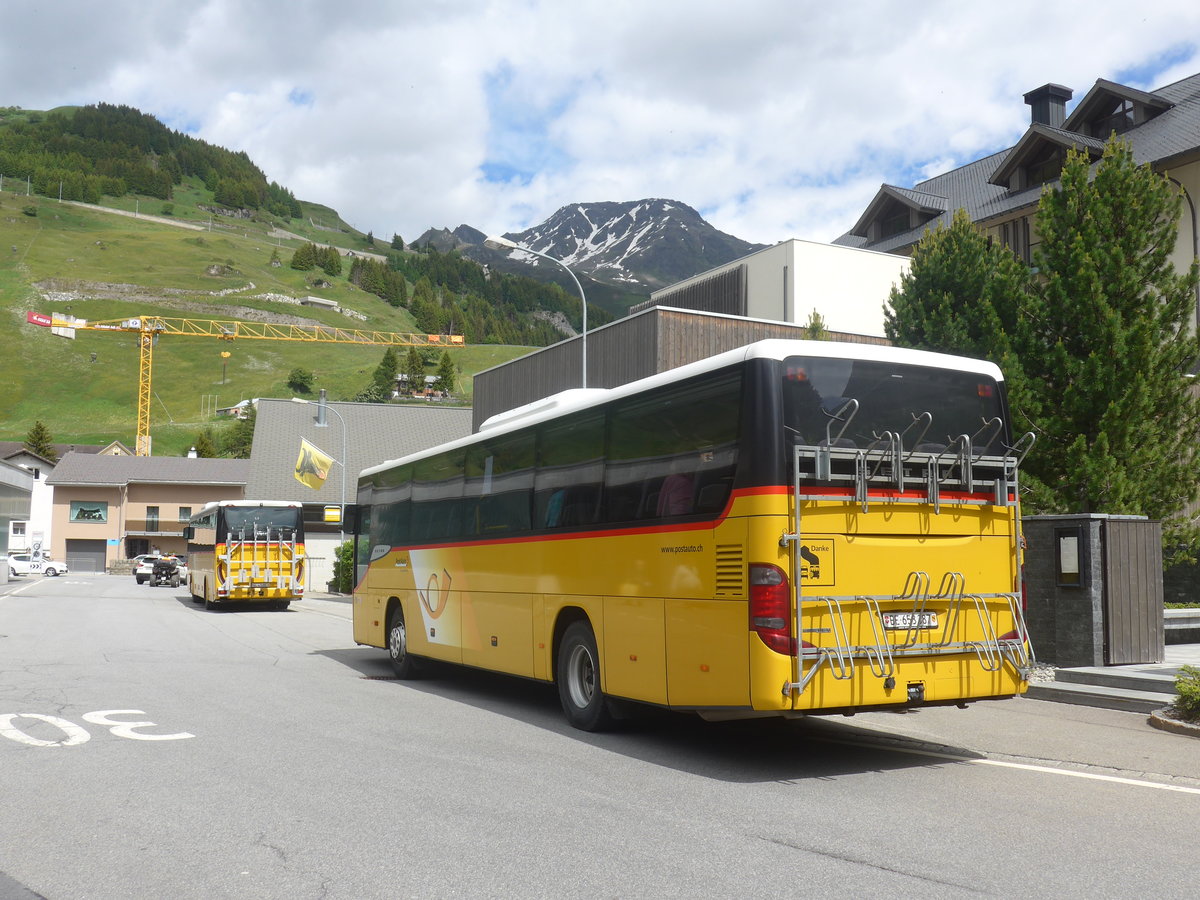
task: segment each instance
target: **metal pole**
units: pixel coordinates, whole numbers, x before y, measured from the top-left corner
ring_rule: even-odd
[[[345,421],[338,411],[324,402],[325,390],[321,391],[321,401],[318,405],[318,416],[317,427],[327,427],[328,422],[324,420],[324,412],[331,412],[338,417],[342,432],[342,456],[339,464],[342,470],[341,487],[341,498],[339,512],[339,546],[344,542],[345,538],[346,472],[347,430]]]
[[[582,323],[581,343],[582,373],[581,384],[582,388],[587,388],[587,301],[582,287],[578,279],[568,265],[561,260],[549,255],[517,244],[509,239],[497,236],[490,236],[483,243],[496,249],[513,249],[525,252],[552,261],[564,269],[575,284],[581,300],[581,317]]]

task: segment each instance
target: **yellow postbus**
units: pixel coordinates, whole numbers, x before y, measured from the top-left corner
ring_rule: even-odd
[[[640,701],[716,719],[854,712],[1011,697],[1024,691],[1032,660],[1022,611],[1017,471],[1033,437],[1012,440],[1001,372],[988,362],[889,347],[772,339],[616,388],[569,392],[492,418],[468,438],[365,470],[359,480],[353,627],[356,643],[388,649],[396,676],[413,677],[427,658],[555,682],[569,723],[590,731],[608,726],[618,701]]]
[[[303,597],[306,559],[302,504],[289,502],[225,500],[208,504],[190,518],[187,534],[189,563],[189,588],[193,601],[211,608],[230,603],[261,603],[282,610]]]

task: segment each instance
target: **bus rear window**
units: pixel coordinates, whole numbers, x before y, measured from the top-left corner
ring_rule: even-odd
[[[866,448],[887,433],[904,433],[904,448],[940,452],[964,434],[972,437],[974,451],[1000,455],[1011,440],[997,381],[982,374],[946,369],[859,360],[812,357],[790,357],[783,362],[784,432],[795,442],[814,446],[841,434],[840,445]],[[928,412],[928,427],[921,419]]]

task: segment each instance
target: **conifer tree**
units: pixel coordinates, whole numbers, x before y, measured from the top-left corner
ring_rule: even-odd
[[[202,458],[214,458],[218,456],[217,448],[213,436],[211,428],[206,428],[196,436],[194,447],[197,457]]]
[[[413,346],[409,348],[405,364],[405,373],[409,390],[413,393],[424,392],[425,363],[418,347]]]
[[[950,226],[927,231],[914,251],[910,268],[892,290],[885,311],[885,334],[899,345],[988,359],[1001,365],[1013,365],[1011,342],[1019,336],[1020,313],[1034,287],[1029,269],[1007,249],[987,239],[971,221],[964,209],[955,212]]]
[[[808,340],[826,340],[828,335],[825,320],[814,307],[805,326],[805,335]]]
[[[439,389],[447,393],[451,393],[456,388],[456,368],[448,349],[442,353],[437,370],[438,385]]]
[[[47,427],[41,420],[37,420],[26,436],[23,447],[52,462],[57,462],[58,457],[53,445],[53,438]]]
[[[1195,548],[1200,532],[1183,514],[1200,490],[1200,402],[1187,379],[1200,361],[1200,341],[1192,328],[1200,268],[1195,260],[1185,273],[1176,272],[1170,258],[1175,245],[1181,198],[1167,177],[1135,163],[1128,143],[1113,137],[1093,175],[1086,155],[1070,152],[1058,188],[1045,190],[1039,204],[1036,261],[1044,281],[1029,312],[1032,334],[1021,351],[1028,387],[1040,397],[1036,422],[1039,443],[1026,468],[1038,479],[1036,499],[1042,511],[1140,514],[1163,520],[1165,548]]]
[[[386,350],[380,363],[376,368],[373,375],[373,383],[385,392],[385,396],[390,399],[394,388],[399,367],[399,360],[394,348],[389,346]]]

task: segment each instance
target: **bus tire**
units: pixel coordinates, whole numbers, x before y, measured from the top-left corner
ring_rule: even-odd
[[[402,607],[397,605],[389,621],[387,637],[389,655],[393,671],[397,678],[406,680],[419,677],[420,667],[417,661],[408,651],[407,632]]]
[[[614,721],[601,685],[598,653],[593,630],[587,621],[577,621],[568,626],[563,635],[557,654],[557,678],[560,700],[567,722],[574,727],[587,731],[601,731],[612,727]]]

